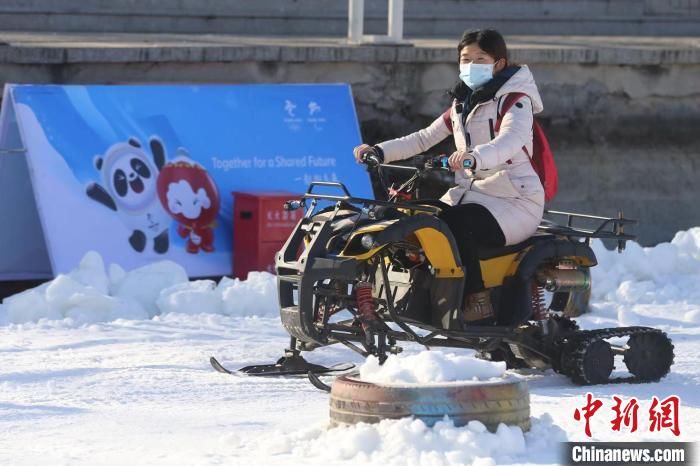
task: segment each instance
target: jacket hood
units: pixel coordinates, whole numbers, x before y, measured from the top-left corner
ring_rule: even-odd
[[[543,109],[542,100],[532,74],[528,67],[525,65],[521,65],[519,70],[496,92],[496,98],[506,94],[516,92],[527,94],[532,101],[533,113],[540,113]]]

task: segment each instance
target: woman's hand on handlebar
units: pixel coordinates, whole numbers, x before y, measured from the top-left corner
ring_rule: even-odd
[[[448,163],[451,170],[455,171],[467,169],[474,169],[476,166],[476,161],[473,155],[470,153],[462,151],[456,151],[448,157]]]
[[[367,164],[370,160],[375,163],[381,163],[383,158],[377,149],[367,144],[362,144],[354,148],[353,154],[357,163],[363,164]]]

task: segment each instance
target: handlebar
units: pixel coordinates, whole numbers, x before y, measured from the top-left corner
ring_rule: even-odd
[[[424,162],[422,167],[405,167],[405,168],[418,171],[437,170],[444,170],[448,171],[451,170],[448,161],[449,157],[445,154],[441,154],[437,156],[430,157]],[[365,154],[362,158],[362,163],[366,165],[369,170],[373,170],[383,166],[389,166],[393,168],[398,168],[403,166],[385,164],[380,159],[380,158],[372,154]],[[464,160],[464,168],[467,169],[473,168],[472,161],[470,160]]]

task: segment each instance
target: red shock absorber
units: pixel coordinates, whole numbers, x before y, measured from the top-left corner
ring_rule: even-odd
[[[374,300],[372,295],[373,285],[370,283],[361,281],[356,284],[355,291],[359,315],[362,322],[368,322],[377,320],[376,310]]]
[[[547,310],[545,304],[544,291],[543,287],[536,283],[532,283],[531,290],[531,303],[533,314],[533,319],[538,321],[547,320]]]

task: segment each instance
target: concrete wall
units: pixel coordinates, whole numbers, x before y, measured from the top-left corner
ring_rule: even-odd
[[[560,193],[550,207],[613,216],[620,207],[627,216],[640,219],[641,225],[636,229],[644,245],[670,240],[675,231],[700,225],[700,184],[697,179],[700,172],[700,48],[694,41],[665,47],[663,43],[589,44],[578,48],[572,43],[545,47],[539,43],[522,43],[512,39],[514,60],[531,65],[543,96],[545,111],[540,117],[550,136],[560,171]],[[449,105],[445,90],[455,82],[457,73],[453,44],[416,43],[416,47],[351,47],[335,45],[292,45],[285,42],[227,46],[180,45],[171,47],[117,45],[114,39],[111,47],[77,46],[31,46],[0,48],[0,78],[5,82],[104,83],[143,82],[351,82],[365,141],[372,143],[405,134],[426,125]],[[437,150],[450,151],[448,143]]]
[[[323,36],[347,36],[347,0],[70,0],[4,0],[0,4],[0,22],[3,30],[205,33]],[[700,36],[700,0],[405,0],[405,34],[410,37],[451,37],[459,34],[466,28],[491,26],[510,34],[647,35]],[[366,31],[373,34],[386,32],[387,0],[366,0]]]

